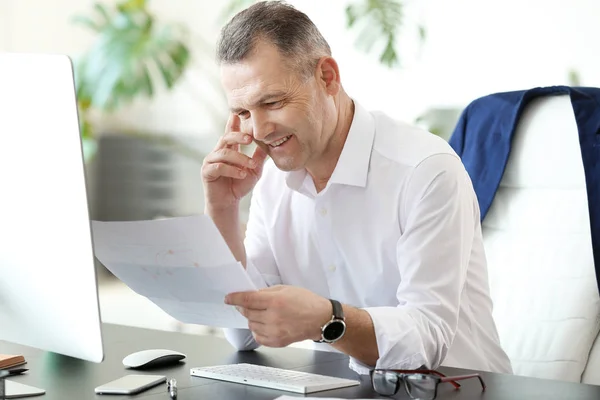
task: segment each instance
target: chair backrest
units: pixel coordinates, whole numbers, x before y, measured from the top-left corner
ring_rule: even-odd
[[[489,266],[490,288],[494,303],[494,315],[503,347],[511,359],[515,374],[579,382],[587,361],[590,349],[598,333],[600,305],[593,260],[586,186],[577,128],[569,95],[534,98],[525,109],[517,127],[506,169],[491,207],[482,224],[485,245]]]

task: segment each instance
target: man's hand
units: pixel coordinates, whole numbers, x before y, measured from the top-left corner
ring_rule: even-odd
[[[234,305],[248,320],[248,325],[253,334],[255,339],[259,344],[270,347],[284,347],[292,343],[308,339],[317,340],[321,339],[320,328],[332,317],[332,307],[330,301],[306,289],[290,286],[280,285],[257,291],[230,293],[224,301],[230,305]]]
[[[211,153],[205,158],[202,168],[202,178],[204,186],[206,205],[209,210],[227,209],[238,206],[239,200],[249,193],[260,178],[267,154],[258,146],[251,158],[239,151],[240,145],[252,143],[252,136],[240,131],[240,118],[235,114],[231,114],[224,133]]]

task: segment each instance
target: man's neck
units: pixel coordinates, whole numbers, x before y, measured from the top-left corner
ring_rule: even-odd
[[[327,147],[315,165],[307,168],[308,173],[312,176],[317,193],[323,190],[326,186],[334,171],[342,151],[351,126],[354,115],[354,103],[350,97],[344,93],[340,95],[340,103],[335,130]]]

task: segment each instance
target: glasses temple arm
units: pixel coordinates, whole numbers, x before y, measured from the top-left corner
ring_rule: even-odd
[[[391,370],[394,372],[407,374],[418,373],[429,374],[434,375],[442,379],[442,382],[449,382],[457,389],[458,389],[462,386],[453,380],[444,380],[446,376],[442,373],[435,370],[422,369],[418,369],[416,370]]]
[[[486,390],[486,386],[482,378],[479,374],[471,374],[469,375],[453,376],[440,378],[440,382],[445,382],[456,383],[455,381],[463,380],[467,379],[476,378],[479,380],[483,390],[485,391]]]

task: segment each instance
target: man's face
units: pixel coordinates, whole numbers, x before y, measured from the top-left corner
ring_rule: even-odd
[[[326,147],[328,138],[335,127],[335,117],[332,113],[332,101],[327,101],[327,93],[314,76],[306,79],[287,65],[275,46],[267,43],[259,43],[251,57],[239,63],[224,65],[221,69],[221,77],[231,110],[241,118],[241,132],[250,134],[256,143],[271,157],[278,168],[285,171],[300,170],[322,153]]]

